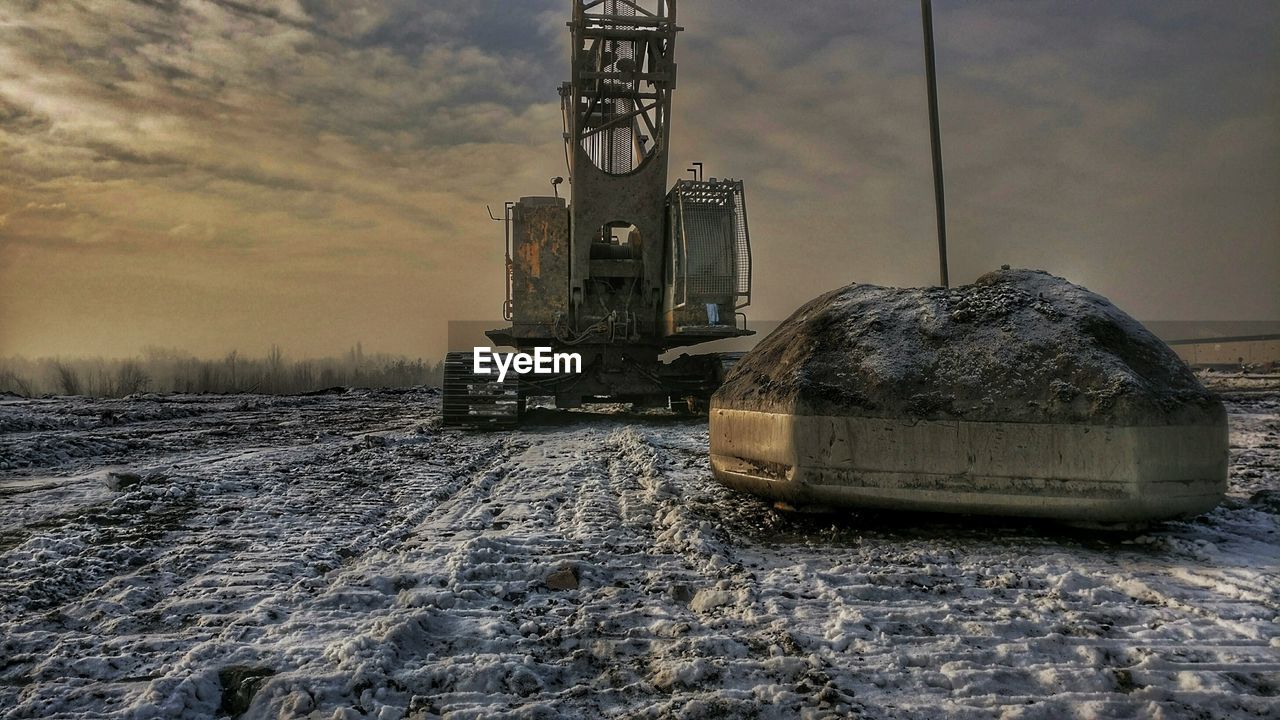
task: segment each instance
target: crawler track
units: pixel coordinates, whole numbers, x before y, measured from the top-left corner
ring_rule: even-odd
[[[449,352],[445,358],[442,406],[443,424],[447,427],[463,427],[477,429],[513,429],[519,422],[521,405],[518,376],[513,372],[501,382],[491,375],[473,373],[473,362],[471,353]]]

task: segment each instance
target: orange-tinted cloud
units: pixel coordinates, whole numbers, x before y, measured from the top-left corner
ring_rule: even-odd
[[[214,356],[236,347],[256,353],[273,341],[300,355],[337,353],[359,339],[369,348],[429,357],[443,349],[446,320],[498,316],[502,289],[501,230],[484,215],[484,204],[549,191],[548,177],[564,174],[556,84],[567,77],[567,2],[163,0],[89,0],[79,3],[6,3],[0,17],[0,353],[130,355],[145,345],[171,345]],[[1146,318],[1280,319],[1280,91],[1276,86],[1280,10],[1270,3],[1091,4],[938,2],[936,16],[954,279],[965,281],[1001,263],[1044,267],[1108,294],[1131,313]],[[852,280],[893,284],[932,283],[935,259],[918,17],[912,3],[778,2],[682,2],[672,176],[692,160],[706,160],[710,174],[745,177],[756,249],[756,318],[778,318],[818,292]]]

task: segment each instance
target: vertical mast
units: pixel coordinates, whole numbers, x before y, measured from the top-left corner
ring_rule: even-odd
[[[931,0],[921,0],[928,101],[937,229],[939,252],[940,274],[940,283],[942,287],[949,287],[943,169],[939,122]]]
[[[680,29],[675,22],[675,0],[573,0],[571,78],[560,90],[566,124],[565,138],[572,186],[570,306],[574,325],[588,325],[596,308],[583,306],[590,277],[591,244],[606,236],[610,227],[635,226],[644,268],[661,268],[672,93],[675,86],[675,38]],[[645,311],[641,323],[656,322],[662,289],[660,273],[646,273],[636,301]]]

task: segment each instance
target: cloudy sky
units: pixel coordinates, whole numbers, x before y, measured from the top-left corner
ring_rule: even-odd
[[[430,357],[442,351],[447,320],[501,317],[502,227],[487,220],[484,205],[548,191],[547,178],[564,174],[556,85],[568,76],[567,0],[7,0],[0,4],[0,354],[129,356],[147,345],[174,346],[214,357],[234,348],[258,355],[273,341],[295,356],[337,354],[358,340],[368,349]],[[1150,320],[1280,320],[1280,4],[1272,0],[1113,2],[935,0],[953,282],[967,282],[1002,263],[1043,268],[1106,294],[1134,316]],[[819,292],[853,281],[924,286],[937,278],[918,3],[901,0],[685,0],[681,5],[672,174],[700,159],[712,175],[745,178],[756,262],[754,318],[777,320]]]

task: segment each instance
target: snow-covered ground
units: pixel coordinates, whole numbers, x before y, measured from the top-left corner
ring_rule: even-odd
[[[940,717],[1276,717],[1280,705],[1280,393],[1242,395],[1231,401],[1233,482],[1227,503],[1202,518],[1121,537],[1020,523],[948,518],[785,516],[713,483],[706,464],[706,422],[649,415],[536,412],[533,425],[504,435],[440,431],[434,393],[357,392],[297,398],[178,396],[109,400],[0,400],[0,718],[218,717],[251,705],[246,717]]]

